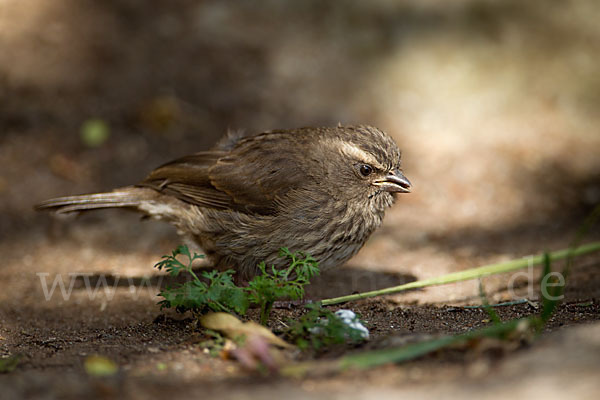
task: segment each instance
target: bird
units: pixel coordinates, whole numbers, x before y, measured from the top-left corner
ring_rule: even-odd
[[[234,269],[241,277],[250,278],[259,273],[258,264],[262,262],[284,269],[286,261],[279,256],[281,247],[313,256],[322,271],[342,265],[359,251],[373,232],[381,225],[386,209],[394,203],[397,194],[411,192],[411,183],[404,175],[401,165],[401,152],[395,141],[383,131],[368,125],[339,125],[331,127],[314,127],[274,130],[252,135],[229,133],[211,149],[176,159],[157,168],[138,184],[117,188],[109,192],[60,197],[44,201],[34,207],[38,210],[50,210],[57,214],[75,213],[103,208],[123,208],[132,209],[152,218],[167,221],[174,225],[179,233],[190,238],[202,249],[210,264],[219,270]]]

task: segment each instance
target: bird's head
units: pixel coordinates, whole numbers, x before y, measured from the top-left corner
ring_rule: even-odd
[[[332,186],[342,200],[358,199],[379,211],[392,204],[396,193],[407,193],[411,191],[411,183],[404,175],[401,168],[401,154],[397,145],[391,137],[379,129],[368,126],[339,126],[323,137],[321,143],[316,144],[323,149],[323,153],[329,153],[328,162],[328,179],[337,181]]]

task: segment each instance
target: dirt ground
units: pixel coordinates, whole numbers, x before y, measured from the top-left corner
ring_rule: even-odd
[[[414,193],[400,197],[383,224],[359,254],[339,269],[325,273],[308,287],[308,298],[320,299],[391,286],[482,265],[568,247],[584,219],[600,200],[600,25],[600,5],[594,1],[547,2],[537,1],[372,1],[277,3],[158,1],[151,6],[138,0],[84,1],[0,0],[0,299],[0,357],[22,356],[14,371],[0,375],[0,398],[155,398],[175,395],[227,398],[338,398],[345,397],[482,398],[595,398],[600,388],[600,254],[578,258],[568,279],[565,299],[539,339],[513,348],[447,350],[404,364],[297,379],[266,376],[245,370],[234,361],[208,355],[200,344],[206,338],[191,316],[158,309],[156,294],[169,280],[151,266],[181,242],[172,227],[125,212],[103,211],[60,220],[33,211],[34,204],[50,197],[104,190],[138,181],[153,168],[176,157],[208,148],[228,129],[262,130],[303,126],[368,123],[388,131],[403,149],[404,171],[414,185]],[[480,304],[478,282],[465,282],[342,305],[360,313],[372,335],[365,345],[336,347],[317,354],[293,354],[292,360],[325,360],[368,349],[385,348],[437,335],[465,332],[491,323],[483,310],[462,307]],[[491,303],[526,298],[531,302],[497,309],[503,321],[540,313],[536,270],[482,279]],[[108,378],[88,377],[82,364],[96,353],[117,363],[120,372]],[[109,137],[95,144],[84,138],[81,127],[92,118],[108,125]],[[273,327],[300,314],[299,308],[276,310]],[[584,241],[600,240],[600,228],[595,226]]]

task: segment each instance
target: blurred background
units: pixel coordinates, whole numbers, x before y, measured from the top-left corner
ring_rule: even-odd
[[[481,359],[500,360],[507,351],[476,350],[473,357],[434,357],[414,366],[383,368],[328,381],[296,382],[241,376],[230,362],[203,355],[197,326],[183,315],[159,310],[157,293],[162,277],[152,266],[182,241],[171,226],[117,210],[100,211],[64,221],[33,211],[33,205],[50,197],[101,191],[137,182],[158,165],[187,154],[210,148],[229,128],[253,133],[280,128],[344,124],[373,124],[393,136],[403,151],[404,171],[413,184],[413,193],[400,196],[381,227],[349,264],[323,275],[308,287],[310,296],[323,298],[370,290],[569,246],[586,215],[600,200],[600,0],[339,0],[269,1],[165,0],[0,0],[0,314],[0,357],[22,353],[17,371],[0,379],[1,392],[9,398],[49,397],[90,398],[108,398],[127,388],[132,395],[169,396],[195,386],[198,396],[224,398],[220,391],[240,391],[240,398],[281,398],[281,393],[303,399],[315,389],[352,391],[352,397],[370,388],[381,399],[388,387],[437,392],[458,398],[523,393],[522,398],[558,398],[566,389],[590,398],[597,392],[597,329],[580,331],[568,341],[562,339],[535,345],[488,367]],[[398,340],[416,334],[460,332],[487,321],[484,314],[435,305],[480,304],[478,281],[469,281],[346,305],[360,308],[374,337],[390,334]],[[568,312],[551,329],[597,319],[600,294],[600,256],[578,258],[566,289]],[[124,371],[113,380],[88,381],[82,366],[86,355],[102,353],[117,361]],[[490,303],[514,299],[506,288],[510,275],[484,278]],[[75,288],[71,297],[45,297],[42,282],[60,278]],[[535,300],[532,274],[516,279],[517,296]],[[72,273],[113,289],[91,292]],[[536,313],[535,302],[515,307],[514,317]],[[600,240],[597,226],[585,240]]]
[[[46,216],[33,213],[32,205],[49,197],[105,190],[139,181],[153,168],[178,156],[210,148],[229,128],[255,132],[279,128],[359,123],[375,125],[394,137],[403,151],[405,173],[414,184],[414,193],[401,196],[382,227],[349,266],[406,274],[420,279],[480,264],[567,246],[583,218],[600,199],[600,3],[594,0],[560,1],[480,0],[358,1],[248,2],[244,1],[42,0],[0,0],[0,248],[15,262],[14,271],[34,264],[38,270],[73,267],[137,274],[152,273],[151,265],[179,241],[172,228],[113,211],[96,213],[59,228]],[[451,299],[455,289],[439,290],[439,299]]]

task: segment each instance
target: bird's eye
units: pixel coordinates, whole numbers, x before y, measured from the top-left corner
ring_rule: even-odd
[[[359,171],[363,177],[366,177],[370,175],[373,171],[373,167],[370,167],[372,166],[366,164],[363,164],[359,166]]]

